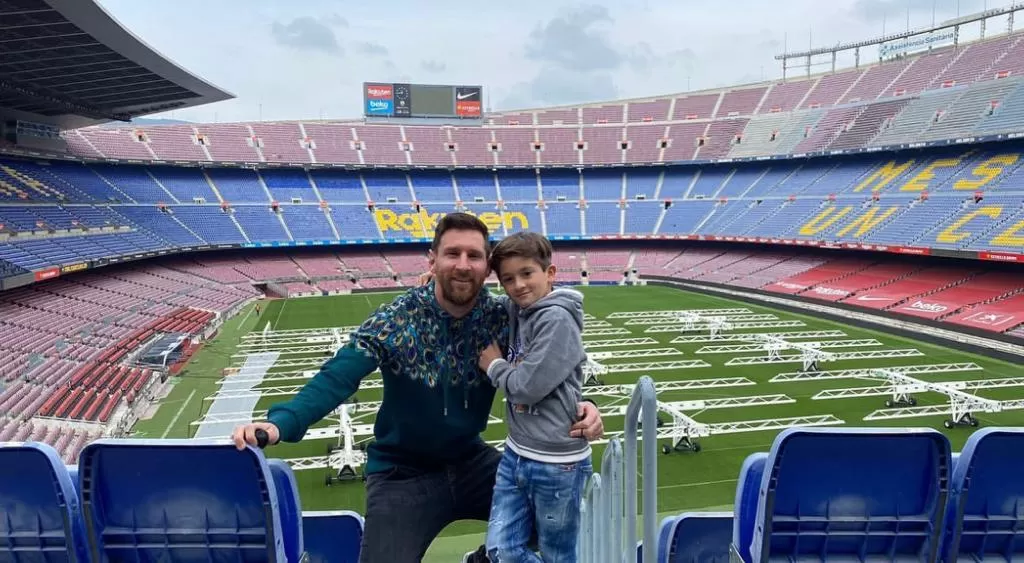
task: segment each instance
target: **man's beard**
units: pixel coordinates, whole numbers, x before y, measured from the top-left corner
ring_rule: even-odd
[[[446,278],[439,279],[442,296],[446,301],[454,305],[459,306],[469,305],[478,295],[481,285],[471,278],[458,281],[463,281],[467,282],[468,286],[462,284],[456,285],[453,283],[456,278],[444,277]]]

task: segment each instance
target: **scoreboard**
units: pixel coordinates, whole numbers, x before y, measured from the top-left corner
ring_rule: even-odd
[[[423,85],[419,84],[389,83],[364,83],[364,117],[425,118],[445,118],[478,119],[482,118],[482,86]]]

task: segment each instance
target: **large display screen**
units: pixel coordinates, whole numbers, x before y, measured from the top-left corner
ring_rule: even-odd
[[[451,118],[478,119],[482,117],[482,86],[472,86],[427,85],[394,83],[364,83],[364,116],[370,117],[431,118]]]

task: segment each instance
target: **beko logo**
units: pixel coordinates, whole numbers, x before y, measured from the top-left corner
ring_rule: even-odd
[[[908,307],[908,309],[926,312],[939,313],[946,311],[947,307],[943,305],[932,303],[926,303],[921,301],[917,301]]]

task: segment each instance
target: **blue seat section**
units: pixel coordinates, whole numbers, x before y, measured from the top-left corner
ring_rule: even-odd
[[[285,551],[288,561],[298,561],[303,553],[302,513],[297,481],[291,467],[284,461],[280,459],[268,459],[267,463],[274,481],[274,487],[276,491]]]
[[[733,531],[733,512],[705,512],[701,513],[687,512],[675,518],[666,534],[664,547],[659,543],[659,563],[727,563],[730,559],[729,548]]]
[[[968,150],[958,145],[892,154],[842,155],[831,158],[576,170],[572,168],[475,170],[304,170],[296,168],[245,169],[214,167],[199,169],[152,164],[31,162],[13,157],[0,157],[0,233],[19,235],[0,242],[0,259],[12,265],[0,268],[0,275],[98,259],[209,245],[278,245],[426,238],[441,214],[457,209],[456,201],[500,215],[501,235],[526,229],[557,237],[670,236],[754,237],[920,247],[960,251],[1024,251],[1020,238],[1024,217],[1024,141],[1009,141]],[[78,230],[107,228],[102,237]],[[270,202],[277,201],[280,214],[272,213]],[[413,208],[419,200],[426,220]]]
[[[950,493],[946,516],[945,561],[967,561],[1008,562],[1024,560],[1024,428],[986,428],[975,432],[970,436],[955,464],[950,482]]]
[[[42,442],[0,444],[0,561],[16,563],[83,563],[88,561],[86,538],[82,522],[78,495],[68,470],[52,447]]]
[[[273,471],[261,452],[250,447],[240,452],[229,442],[204,443],[187,440],[100,439],[86,446],[80,455],[78,467],[83,516],[89,536],[91,559],[97,562],[168,562],[237,563],[287,561],[285,531],[291,524],[283,524]]]
[[[768,456],[766,452],[758,452],[749,455],[742,464],[738,480],[734,507],[735,517],[732,524],[731,548],[741,560],[747,562],[751,562],[750,547],[753,536],[758,503],[760,485]]]
[[[357,563],[362,539],[364,522],[361,515],[352,511],[308,511],[303,513],[302,522],[306,553],[310,563]]]
[[[932,561],[939,553],[943,516],[951,471],[951,452],[949,440],[940,432],[930,429],[907,429],[791,428],[778,434],[768,455],[759,490],[751,550],[752,561],[820,561],[843,560]]]

